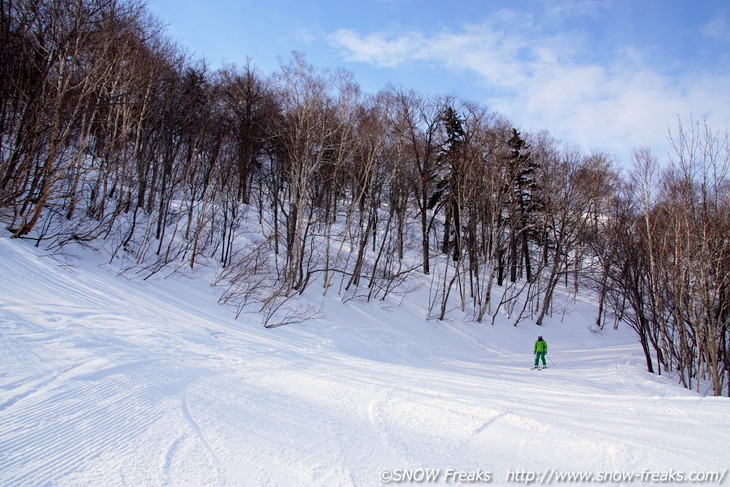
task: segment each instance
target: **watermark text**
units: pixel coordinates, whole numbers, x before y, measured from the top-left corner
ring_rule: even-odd
[[[639,472],[613,471],[583,472],[571,472],[554,469],[548,469],[544,471],[516,470],[509,469],[507,475],[506,482],[514,483],[546,485],[568,483],[630,483],[634,482],[649,483],[667,483],[722,484],[727,478],[728,470],[718,471],[705,471],[687,472],[674,470],[660,471],[645,469]]]

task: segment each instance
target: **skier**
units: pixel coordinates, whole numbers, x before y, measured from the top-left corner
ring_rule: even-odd
[[[546,368],[546,364],[545,357],[548,350],[548,346],[546,341],[544,340],[542,336],[538,336],[538,338],[534,346],[534,351],[535,359],[534,368],[539,368],[539,361],[541,358],[542,362],[543,368]]]

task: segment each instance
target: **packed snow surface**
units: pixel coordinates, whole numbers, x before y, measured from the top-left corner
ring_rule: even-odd
[[[268,330],[246,313],[236,320],[232,309],[215,304],[221,290],[209,287],[204,280],[159,274],[147,280],[120,277],[88,251],[58,260],[22,241],[0,240],[0,486],[375,486],[384,484],[473,485],[485,484],[558,483],[569,473],[593,476],[573,484],[598,482],[609,485],[686,484],[689,474],[708,483],[726,483],[730,464],[730,403],[728,398],[705,397],[677,386],[673,380],[646,373],[639,345],[629,330],[590,332],[596,306],[579,298],[570,313],[554,316],[539,328],[526,321],[515,327],[503,316],[493,324],[464,321],[456,309],[447,323],[424,319],[428,289],[376,302],[347,301],[313,288],[308,298],[322,308],[321,319]],[[533,342],[539,332],[550,343],[548,370],[531,370]]]

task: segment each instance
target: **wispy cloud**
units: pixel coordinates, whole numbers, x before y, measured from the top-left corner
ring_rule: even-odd
[[[714,40],[721,41],[726,41],[730,40],[730,23],[727,18],[722,16],[713,19],[704,25],[702,29],[702,34]]]
[[[377,32],[365,34],[349,29],[340,29],[328,37],[347,60],[392,69],[412,63],[426,62],[451,70],[461,70],[476,74],[483,84],[487,104],[529,130],[547,129],[566,143],[577,144],[587,150],[608,150],[625,159],[639,145],[651,145],[659,152],[664,151],[668,126],[675,124],[677,116],[707,117],[709,121],[723,127],[730,126],[730,95],[725,87],[730,86],[730,75],[692,73],[669,75],[650,63],[637,48],[626,47],[619,51],[599,56],[587,51],[579,33],[547,34],[531,27],[528,20],[508,22],[509,12],[501,12],[500,21],[464,26],[458,31],[446,30],[428,35],[418,31],[393,33]],[[583,2],[587,12],[598,8],[594,2]],[[708,26],[707,32],[722,31],[720,26]]]
[[[368,63],[382,67],[395,67],[405,62],[418,60],[424,58],[421,52],[421,47],[426,45],[430,42],[423,35],[414,32],[402,34],[397,37],[379,33],[364,35],[349,29],[341,29],[329,36],[333,44],[344,49],[345,56],[348,60]]]
[[[612,8],[613,0],[543,0],[543,5],[548,15],[554,17],[560,18],[593,17],[598,17],[604,12]]]

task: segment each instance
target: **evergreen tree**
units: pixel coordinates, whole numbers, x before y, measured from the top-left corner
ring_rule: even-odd
[[[532,278],[532,272],[529,251],[529,237],[535,233],[535,214],[541,208],[540,197],[540,188],[535,175],[538,164],[530,151],[530,147],[522,137],[519,131],[513,128],[511,137],[508,142],[510,153],[507,164],[508,181],[511,185],[508,209],[510,233],[509,242],[509,252],[510,278],[511,282],[516,282],[521,264],[524,262],[525,276],[529,282]]]

